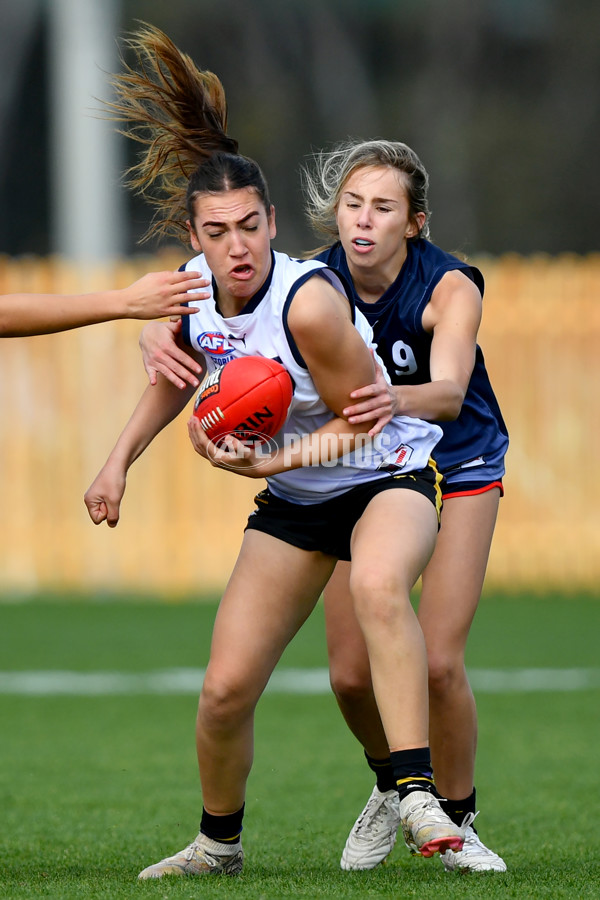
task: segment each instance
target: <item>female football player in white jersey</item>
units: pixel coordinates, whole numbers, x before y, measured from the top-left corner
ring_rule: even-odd
[[[203,800],[199,835],[187,848],[141,871],[140,879],[169,875],[238,874],[243,862],[241,835],[246,783],[252,762],[254,709],[285,646],[309,615],[340,558],[351,560],[351,601],[367,646],[376,697],[392,761],[404,836],[411,847],[425,856],[463,846],[464,830],[445,815],[435,794],[428,744],[427,660],[422,634],[408,594],[432,553],[438,529],[440,491],[435,466],[427,460],[442,430],[415,417],[393,416],[380,434],[384,441],[367,444],[358,458],[352,451],[366,427],[349,425],[341,416],[352,391],[375,380],[369,326],[341,291],[340,277],[318,261],[300,262],[270,249],[276,223],[264,179],[256,163],[237,153],[237,145],[226,133],[226,105],[221,84],[212,73],[201,72],[159,30],[146,26],[130,41],[138,66],[115,78],[119,97],[113,113],[133,129],[146,148],[135,174],[135,186],[148,191],[159,187],[157,230],[187,229],[193,248],[202,254],[203,272],[212,276],[212,296],[202,302],[188,334],[193,349],[205,330],[243,333],[245,341],[233,341],[235,356],[262,353],[285,359],[297,381],[289,419],[278,440],[305,435],[308,452],[275,453],[257,469],[250,450],[237,457],[235,444],[223,462],[250,477],[267,477],[268,488],[259,495],[215,621],[210,657],[200,697],[197,721],[197,748]],[[92,521],[117,525],[128,469],[158,432],[184,408],[194,388],[181,391],[165,378],[148,387],[85,499]],[[187,425],[196,451],[223,465],[194,416]]]
[[[143,320],[178,315],[188,315],[198,310],[189,306],[188,290],[202,288],[207,284],[193,272],[170,272],[166,271],[147,274],[126,288],[75,295],[29,293],[17,293],[0,295],[0,337],[20,337],[53,333],[118,319],[139,319]]]
[[[476,814],[474,776],[477,729],[476,707],[464,666],[465,645],[481,593],[501,493],[508,436],[476,339],[482,311],[483,279],[479,270],[429,242],[428,175],[415,152],[401,142],[379,141],[349,142],[316,157],[314,169],[304,170],[311,224],[334,243],[315,256],[344,274],[356,305],[371,323],[377,348],[395,385],[391,389],[384,377],[354,394],[357,404],[342,411],[353,422],[364,422],[373,416],[382,417],[373,432],[395,411],[437,421],[445,432],[434,453],[444,475],[442,525],[434,554],[423,574],[418,613],[428,648],[431,746],[441,804],[456,823],[466,822],[466,843],[460,852],[447,851],[442,857],[446,870],[505,871],[505,861],[482,843],[472,822]],[[393,848],[399,824],[398,801],[371,681],[369,660],[362,632],[348,602],[350,567],[340,561],[324,593],[331,682],[345,720],[363,746],[367,760],[377,777],[377,784],[349,836],[340,862],[344,869],[370,869],[383,860]],[[158,371],[178,386],[197,383],[197,366],[173,339],[182,323],[153,323],[145,328],[141,340],[146,368],[152,383]]]

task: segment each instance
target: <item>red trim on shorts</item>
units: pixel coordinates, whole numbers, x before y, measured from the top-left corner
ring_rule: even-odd
[[[498,480],[480,486],[476,488],[466,488],[460,491],[460,485],[456,484],[456,490],[449,489],[447,492],[443,492],[442,497],[443,500],[454,497],[469,496],[473,496],[487,492],[495,488],[500,488],[500,497],[504,496],[504,490],[502,480]]]

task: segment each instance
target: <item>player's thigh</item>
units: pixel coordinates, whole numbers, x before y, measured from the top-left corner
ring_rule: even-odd
[[[331,676],[334,686],[339,674],[347,680],[356,679],[370,681],[370,670],[367,650],[361,628],[355,615],[350,590],[350,562],[339,561],[323,593],[327,644]]]
[[[496,521],[500,496],[498,488],[472,496],[450,498],[444,501],[440,530],[433,555],[423,573],[418,615],[430,653],[439,643],[446,649],[464,650],[470,627],[480,598]]]
[[[231,684],[246,684],[250,691],[261,693],[285,647],[312,611],[335,564],[335,559],[320,553],[302,550],[258,530],[247,530],[234,568],[220,604],[214,625],[209,666],[211,678],[218,677]]]
[[[409,591],[432,555],[438,530],[437,513],[433,504],[426,496],[414,490],[394,488],[382,491],[373,497],[355,527],[352,536],[352,553],[351,582],[353,595],[357,600],[357,590],[363,583],[378,585],[384,589]]]

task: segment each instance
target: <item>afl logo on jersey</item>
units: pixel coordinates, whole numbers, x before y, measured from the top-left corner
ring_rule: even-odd
[[[223,334],[218,332],[204,332],[198,336],[197,341],[199,349],[213,358],[217,363],[221,365],[228,361],[235,352],[235,348]]]

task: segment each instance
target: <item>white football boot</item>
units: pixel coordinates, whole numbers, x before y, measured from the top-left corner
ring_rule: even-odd
[[[477,814],[469,813],[463,821],[462,825],[465,830],[465,840],[462,850],[456,851],[450,849],[443,853],[441,857],[446,872],[458,871],[487,872],[505,872],[507,868],[506,864],[502,858],[484,845],[472,825]]]
[[[383,793],[375,786],[368,802],[356,821],[349,835],[339,864],[343,870],[366,870],[374,868],[386,858],[394,847],[400,822],[399,797],[396,788]]]
[[[400,801],[400,817],[405,843],[413,854],[430,857],[437,852],[444,853],[448,850],[461,851],[465,838],[465,830],[454,823],[445,813],[436,797],[430,792],[417,790],[409,793]]]
[[[231,845],[215,841],[199,833],[194,841],[184,849],[178,853],[144,869],[138,876],[140,880],[161,878],[165,876],[193,876],[211,874],[238,875],[242,869],[244,856],[240,839]]]

